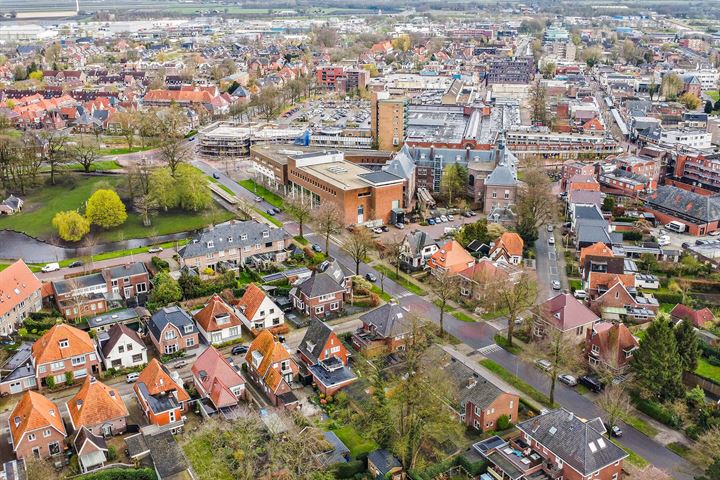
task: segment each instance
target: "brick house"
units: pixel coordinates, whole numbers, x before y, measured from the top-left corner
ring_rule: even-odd
[[[533,315],[533,337],[542,338],[553,332],[560,333],[566,340],[575,344],[579,344],[585,341],[586,333],[600,318],[592,311],[568,293],[563,293],[551,298],[538,306]]]
[[[276,340],[268,330],[262,330],[253,341],[246,354],[247,370],[251,381],[264,392],[274,406],[289,408],[294,407],[298,401],[290,386],[298,374],[298,367],[282,343]]]
[[[409,314],[408,310],[398,304],[396,300],[391,301],[358,317],[364,324],[352,336],[351,340],[354,348],[368,355],[391,353],[404,350],[406,342],[412,337],[412,326],[408,318]]]
[[[56,404],[44,396],[34,391],[26,391],[8,417],[8,424],[10,433],[9,438],[10,443],[17,459],[37,457],[44,458],[61,454],[65,451],[64,441],[67,435],[60,412]]]
[[[178,306],[174,305],[172,306],[164,307],[153,314],[148,323],[148,329],[152,343],[160,354],[171,354],[178,351],[196,348],[199,346],[199,333],[191,316]]]
[[[488,472],[494,478],[560,478],[572,480],[594,479],[601,480],[617,480],[623,477],[623,461],[629,455],[607,438],[602,419],[598,418],[586,421],[561,408],[537,416],[516,425],[522,434],[507,441],[497,436],[491,437],[472,446],[488,463]]]
[[[593,311],[604,319],[618,321],[629,321],[637,323],[643,323],[654,320],[659,309],[659,301],[650,295],[640,294],[634,287],[635,277],[631,275],[606,274],[591,272],[590,277],[590,307]]]
[[[220,411],[227,417],[226,410],[238,405],[239,400],[245,397],[245,380],[241,375],[215,347],[209,346],[196,360],[191,369],[196,390],[201,397],[210,402],[213,408],[209,409],[201,403],[200,408],[208,415]]]
[[[198,330],[208,344],[215,345],[239,338],[241,337],[242,333],[241,327],[242,323],[239,317],[231,306],[226,303],[219,295],[213,295],[202,309],[195,313],[193,317],[197,325]]]
[[[440,247],[430,258],[427,265],[433,275],[437,275],[440,272],[446,272],[451,275],[456,274],[470,267],[475,263],[475,259],[464,249],[460,243],[454,240],[450,240]]]
[[[713,324],[715,320],[713,313],[709,308],[693,309],[682,304],[677,304],[670,312],[671,319],[677,322],[678,321],[687,320],[691,322],[694,327],[703,329],[707,324]]]
[[[595,324],[588,330],[585,345],[585,352],[590,366],[595,368],[600,367],[611,370],[614,374],[620,374],[625,370],[632,358],[634,352],[640,345],[625,324],[600,321]]]
[[[460,282],[460,295],[467,298],[480,302],[484,302],[490,299],[494,291],[506,284],[506,282],[511,281],[515,282],[520,271],[503,262],[494,262],[487,257],[483,257],[476,263],[457,274]]]
[[[98,436],[107,437],[124,433],[126,429],[129,412],[117,390],[102,383],[92,376],[88,376],[80,389],[65,405],[68,412],[73,431],[77,431],[83,427],[87,428],[91,433]]]
[[[495,261],[502,260],[506,261],[509,264],[517,265],[521,263],[523,259],[523,253],[524,243],[520,235],[514,232],[504,232],[495,243],[488,255],[490,259]]]
[[[290,298],[295,309],[307,316],[321,318],[344,311],[344,299],[351,293],[353,272],[334,260],[322,263],[312,275],[290,291]]]
[[[29,314],[41,310],[42,306],[41,283],[27,266],[21,258],[0,272],[0,315],[0,335],[11,335]]]
[[[348,366],[348,351],[330,326],[315,317],[311,322],[298,348],[298,354],[307,367],[313,378],[313,382],[321,392],[327,395],[331,395],[350,384],[357,378],[353,372]]]
[[[152,359],[142,372],[133,387],[139,405],[145,417],[150,424],[168,429],[172,432],[181,429],[184,424],[183,415],[187,410],[190,397],[184,389],[173,377],[167,368],[156,359]]]
[[[270,298],[262,288],[251,282],[246,289],[241,299],[236,303],[236,307],[240,310],[243,315],[240,318],[247,329],[255,334],[262,329],[271,329],[284,324],[285,320],[284,313],[280,307]]]
[[[65,383],[67,372],[72,372],[74,378],[79,379],[91,375],[96,375],[100,373],[100,365],[94,343],[88,333],[66,324],[56,324],[32,345],[32,357],[35,368],[36,381],[38,386],[47,385],[47,378],[52,376],[56,384]]]

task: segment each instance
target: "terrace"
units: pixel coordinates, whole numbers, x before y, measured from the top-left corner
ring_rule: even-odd
[[[494,436],[474,444],[473,448],[484,458],[489,462],[488,471],[492,476],[500,480],[508,479],[513,480],[548,480],[560,478],[563,472],[553,464],[546,464],[546,459],[538,452],[532,449],[522,438],[518,437],[507,441],[497,436]]]

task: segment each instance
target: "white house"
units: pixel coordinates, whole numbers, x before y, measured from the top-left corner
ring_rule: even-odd
[[[108,332],[102,332],[98,337],[99,344],[98,349],[105,369],[115,368],[116,369],[125,368],[142,365],[147,363],[147,349],[144,344],[138,333],[122,324],[114,324]]]
[[[200,333],[209,344],[219,344],[242,337],[241,327],[242,323],[239,317],[232,307],[227,304],[220,296],[214,295],[202,309],[195,313],[193,317],[195,320]]]
[[[251,330],[260,330],[275,327],[284,323],[284,313],[265,292],[261,288],[254,284],[249,284],[242,298],[238,301],[237,306],[242,314],[241,319],[247,328]]]

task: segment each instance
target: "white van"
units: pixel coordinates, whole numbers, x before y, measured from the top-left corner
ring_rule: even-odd
[[[686,231],[686,225],[683,223],[676,221],[672,221],[666,224],[665,223],[665,228],[672,231],[679,233],[682,233]]]
[[[45,273],[56,271],[60,270],[60,264],[56,262],[52,262],[54,263],[49,263],[42,267],[41,271]]]

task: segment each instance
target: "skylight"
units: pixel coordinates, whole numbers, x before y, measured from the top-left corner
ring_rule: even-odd
[[[598,449],[597,448],[596,444],[594,442],[590,442],[588,445],[592,453],[596,453]]]

